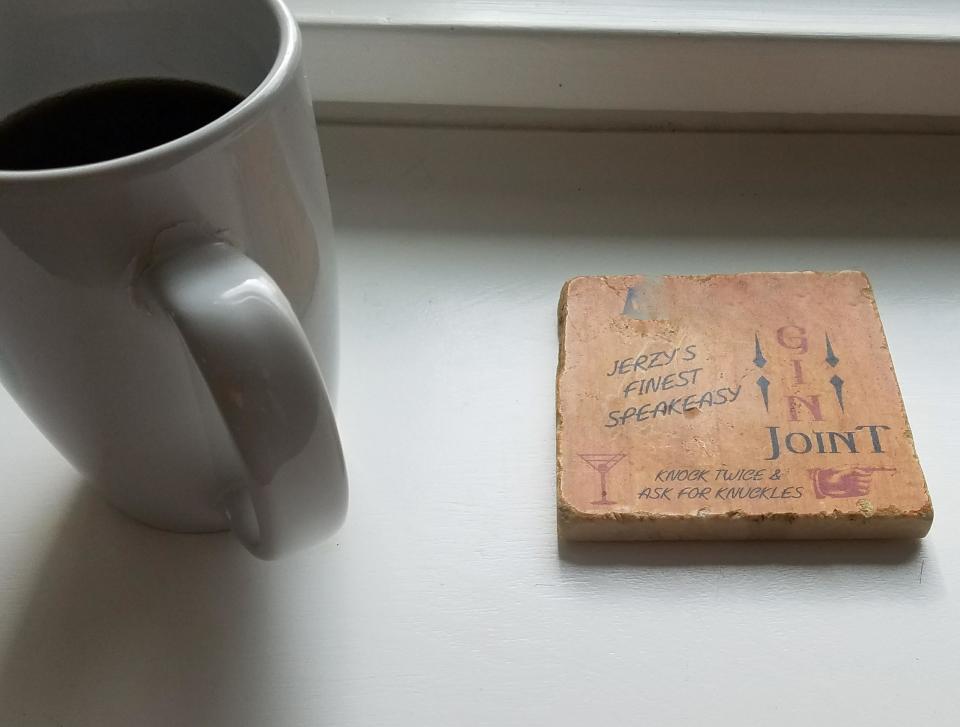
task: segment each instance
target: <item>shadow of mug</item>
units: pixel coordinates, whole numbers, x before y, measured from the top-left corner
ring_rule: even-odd
[[[277,710],[275,680],[270,680],[274,656],[286,647],[278,638],[285,632],[271,621],[279,616],[271,606],[271,594],[282,571],[251,557],[227,535],[174,535],[136,524],[101,501],[93,487],[75,487],[75,498],[43,563],[38,568],[34,586],[22,608],[17,628],[4,653],[0,654],[0,723],[20,727],[39,725],[137,725],[141,727],[182,724],[186,714],[194,725],[267,725]]]

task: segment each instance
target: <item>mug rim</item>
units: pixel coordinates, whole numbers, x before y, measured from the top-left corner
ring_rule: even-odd
[[[188,133],[166,142],[131,154],[86,164],[43,169],[11,170],[0,169],[0,182],[25,181],[64,181],[149,166],[156,162],[186,156],[245,125],[258,115],[285,86],[298,62],[300,54],[300,34],[296,21],[291,12],[281,0],[261,0],[271,11],[276,21],[279,34],[279,44],[272,66],[260,83],[235,106],[221,116]]]

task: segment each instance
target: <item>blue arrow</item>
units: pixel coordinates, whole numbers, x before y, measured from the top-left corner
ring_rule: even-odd
[[[753,361],[757,367],[762,368],[767,362],[763,355],[761,347],[758,336],[755,332],[755,357]]]
[[[826,343],[826,349],[827,355],[825,360],[831,367],[835,367],[839,361],[838,357],[834,353],[828,334],[825,335]]]
[[[768,397],[769,381],[766,377],[762,376],[757,379],[757,384],[760,389],[763,399],[766,411],[769,411],[769,401]]]
[[[834,375],[830,380],[830,382],[833,386],[836,394],[837,399],[842,411],[844,411],[844,406],[842,393],[843,381],[838,375]]]

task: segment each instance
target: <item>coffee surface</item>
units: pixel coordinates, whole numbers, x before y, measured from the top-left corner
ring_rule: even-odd
[[[129,155],[173,140],[197,129],[225,114],[243,99],[238,94],[212,85],[184,80],[151,78],[113,81],[80,88],[39,101],[0,120],[0,170],[38,170],[89,164]]]

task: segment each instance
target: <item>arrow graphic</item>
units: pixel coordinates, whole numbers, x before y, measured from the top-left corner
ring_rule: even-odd
[[[839,361],[832,348],[831,342],[828,334],[825,334],[826,346],[826,350],[827,354],[825,360],[831,367],[835,367]],[[841,384],[842,386],[842,379]]]
[[[755,357],[753,362],[757,367],[762,368],[767,362],[763,355],[757,332],[755,334]]]
[[[760,389],[763,399],[766,411],[769,411],[769,401],[768,397],[769,381],[766,377],[762,376],[757,379],[757,384]]]
[[[833,385],[837,399],[842,411],[844,410],[842,390],[844,382],[838,375],[834,375],[829,381]]]

